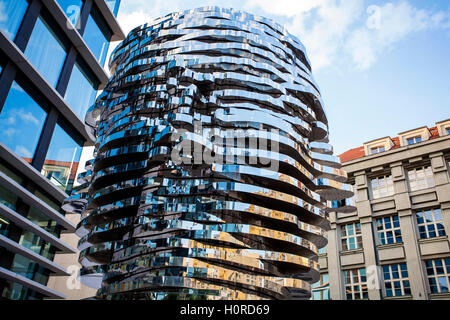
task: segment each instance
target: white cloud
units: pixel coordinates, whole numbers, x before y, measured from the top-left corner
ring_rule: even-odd
[[[17,130],[11,127],[8,128],[3,130],[2,133],[9,138],[10,138],[19,131],[17,131]]]
[[[26,147],[22,145],[17,145],[15,149],[15,153],[16,153],[20,156],[27,158],[31,158],[32,156],[32,154]]]
[[[215,0],[202,1],[188,0],[176,0],[170,1],[156,0],[152,1],[142,0],[127,0],[122,2],[118,19],[125,33],[140,25],[172,12],[204,6],[214,5],[239,9],[270,18],[283,25],[303,42],[306,47],[308,56],[312,63],[314,70],[329,67],[344,62],[347,67],[351,62],[356,68],[366,69],[372,66],[386,50],[412,33],[435,28],[450,28],[450,12],[434,11],[417,8],[405,0],[380,6],[374,6],[366,0],[246,0],[242,1],[232,0],[226,2]],[[379,28],[370,28],[369,22],[374,22],[374,13],[379,14]]]
[[[39,125],[39,120],[30,112],[24,112],[22,109],[21,112],[18,113],[18,115],[23,121],[30,122],[36,125]]]
[[[365,69],[371,66],[383,52],[387,50],[394,44],[400,41],[415,32],[439,28],[448,28],[449,12],[433,12],[413,7],[406,0],[396,4],[388,3],[383,6],[377,8],[378,24],[375,28],[360,27],[353,31],[347,40],[345,49],[359,69]]]

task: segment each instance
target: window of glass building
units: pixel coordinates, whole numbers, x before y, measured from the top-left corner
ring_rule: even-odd
[[[371,185],[372,199],[376,199],[389,196],[394,194],[394,188],[392,179],[391,175],[386,175],[388,176],[384,176],[376,177],[371,179]]]
[[[25,287],[17,283],[3,280],[5,284],[5,287],[2,293],[1,292],[1,297],[6,299],[13,300],[41,300],[45,297],[42,294]]]
[[[98,81],[94,80],[93,75],[88,72],[86,66],[81,61],[77,61],[74,66],[68,85],[67,90],[65,94],[65,98],[68,104],[79,117],[84,120],[85,114],[87,110],[95,101],[97,90],[99,85]]]
[[[19,156],[24,158],[26,161],[31,162],[40,137],[41,133],[47,114],[15,81],[13,83],[0,115],[0,141],[12,150]]]
[[[417,137],[408,138],[407,140],[407,144],[410,145],[417,143],[422,141],[420,136],[415,136]]]
[[[325,273],[320,275],[320,280],[317,282],[311,285],[312,291],[312,299],[315,300],[329,300],[330,298],[329,278],[328,273]]]
[[[388,216],[376,219],[377,236],[379,245],[398,243],[402,242],[402,238],[399,219],[398,215],[394,215],[392,216]]]
[[[440,208],[436,208],[434,209],[425,210],[416,212],[416,215],[419,232],[420,238],[423,239],[445,236],[446,234],[443,222],[443,217]]]
[[[116,18],[117,16],[120,4],[120,0],[106,0],[106,2],[111,11]]]
[[[54,257],[55,251],[54,247],[49,243],[44,240],[37,235],[28,230],[24,230],[19,240],[19,244],[48,259],[52,261]]]
[[[348,250],[352,250],[360,248],[362,248],[362,243],[361,226],[359,222],[357,223],[352,223],[344,225],[341,226],[341,236],[342,250],[346,251]]]
[[[0,216],[0,235],[2,235],[6,237],[8,237],[9,230],[10,224],[11,226],[10,221],[1,215]]]
[[[47,193],[36,190],[34,193],[34,195],[38,197],[41,200],[45,202],[45,203],[56,211],[60,212],[63,215],[65,215],[65,211],[61,209],[61,205],[50,196]]]
[[[383,274],[386,293],[386,297],[400,296],[411,295],[410,283],[409,281],[407,267],[405,263],[401,264],[397,264],[387,265],[383,266]]]
[[[344,272],[346,299],[349,300],[368,299],[368,289],[367,285],[366,272],[365,268],[356,269],[346,270]]]
[[[89,16],[83,36],[85,42],[101,65],[104,66],[109,45],[109,42],[112,36],[112,33],[97,8],[94,5]]]
[[[72,189],[78,167],[83,145],[82,139],[77,136],[74,130],[72,130],[63,122],[61,121],[56,125],[41,173],[62,190],[68,194],[70,194]]]
[[[77,24],[81,11],[83,4],[83,0],[57,0],[57,2],[66,15],[69,19],[73,26],[79,27],[77,25]]]
[[[22,276],[37,282],[43,285],[47,284],[49,276],[49,271],[39,265],[31,260],[19,254],[15,254],[12,266],[10,270]]]
[[[427,260],[425,262],[427,273],[428,280],[430,287],[431,293],[445,293],[449,292],[450,276],[450,258],[441,259]]]
[[[27,219],[37,225],[41,228],[52,234],[57,237],[61,236],[60,235],[60,225],[57,224],[55,220],[53,220],[39,210],[33,207],[31,207],[28,213],[27,218]]]
[[[0,0],[0,28],[4,33],[10,40],[14,41],[16,35],[19,29],[22,22],[24,16],[28,7],[28,0],[16,0],[12,1],[8,0]]]
[[[408,170],[408,180],[410,191],[413,191],[425,189],[429,188],[434,187],[434,178],[432,170],[430,166],[426,166],[428,167],[421,167],[415,168]]]
[[[47,23],[48,19],[41,15],[37,20],[29,41],[25,50],[25,55],[31,63],[42,75],[45,80],[52,86],[56,88],[67,54],[68,46],[62,35],[50,26],[55,24]]]

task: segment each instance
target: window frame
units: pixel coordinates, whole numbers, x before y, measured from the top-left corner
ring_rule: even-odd
[[[368,293],[367,278],[365,266],[361,268],[355,268],[351,269],[343,270],[344,276],[344,280],[345,300],[360,300],[368,299]],[[346,274],[347,272],[350,273],[350,283],[347,282],[348,278]],[[360,298],[355,298],[356,294],[360,294]],[[350,293],[353,298],[349,299],[348,297]],[[355,290],[358,286],[360,290]],[[354,281],[356,276],[357,282]],[[350,291],[347,290],[350,289]]]
[[[430,290],[430,294],[435,294],[450,293],[450,257],[443,257],[445,258],[430,259],[424,260],[427,275],[428,283]],[[442,291],[439,283],[438,278],[445,278],[447,286],[447,291]],[[442,266],[442,273],[438,273],[438,267],[436,265],[436,261],[440,261]],[[430,269],[428,265],[429,262],[431,262],[433,273],[434,274],[430,274]],[[434,286],[431,283],[431,279],[433,279],[436,285]],[[437,292],[433,291],[433,287],[437,288]]]
[[[419,239],[431,239],[446,236],[446,232],[443,217],[442,211],[438,206],[433,208],[425,209],[415,211],[416,220],[418,233],[419,235]],[[432,221],[427,221],[424,213],[429,211],[431,212]],[[436,220],[435,212],[438,210],[442,220]],[[439,230],[444,230],[443,231],[443,234],[439,236]],[[430,236],[431,232],[435,232],[436,236]],[[421,232],[421,227],[424,227],[425,232]],[[442,229],[438,229],[438,224],[442,226]],[[433,226],[433,231],[430,230],[429,226]],[[419,222],[419,219],[423,219],[423,222]],[[422,216],[418,217],[421,212]],[[425,237],[421,236],[425,233]]]
[[[407,178],[408,188],[410,192],[416,191],[423,190],[435,187],[435,183],[434,174],[431,165],[422,165],[424,166],[419,166],[407,169]],[[420,171],[423,171],[423,177],[425,178],[419,179],[418,176]],[[430,185],[430,178],[433,181]],[[426,186],[422,188],[422,184]],[[412,185],[413,182],[413,187]]]
[[[386,245],[399,243],[403,243],[403,237],[402,239],[400,220],[397,213],[392,215],[389,215],[375,218],[375,226],[377,241],[377,245]],[[388,232],[392,232],[393,243],[390,243],[387,241],[388,237]],[[388,217],[391,227],[389,228],[386,227],[386,220]],[[382,238],[380,238],[380,234],[384,234],[383,240],[386,242],[384,243],[381,242]],[[382,229],[379,229],[379,222],[381,219],[381,223]],[[396,235],[395,231],[399,231],[399,236]],[[395,227],[395,222],[398,222],[398,227]],[[400,236],[400,240],[396,239]]]
[[[391,174],[384,174],[386,175],[382,175],[371,177],[370,180],[370,191],[372,200],[379,199],[391,196],[395,193],[393,180]],[[381,181],[384,181],[384,185],[383,187],[379,186]],[[376,181],[376,183],[373,182]],[[373,187],[376,186],[376,188]],[[384,191],[383,193],[381,192]]]
[[[411,145],[422,142],[423,140],[422,141],[422,136],[420,135],[416,136],[406,138],[406,141],[407,145]],[[412,141],[412,143],[409,142]]]
[[[410,296],[412,295],[411,290],[411,285],[407,268],[406,262],[402,263],[397,263],[384,265],[382,266],[383,272],[384,296],[389,298],[391,297]],[[401,294],[396,294],[395,283],[399,281]],[[388,295],[387,283],[391,284],[390,285],[390,289],[393,295]],[[389,277],[390,278],[386,279],[386,275],[385,268],[388,268]],[[393,268],[394,266],[398,267],[396,271]],[[397,279],[395,276],[395,271],[398,275]],[[404,276],[403,272],[406,272],[406,276]],[[405,292],[409,289],[409,293]],[[410,285],[408,287],[406,283]]]
[[[385,146],[384,145],[380,145],[378,146],[372,147],[370,148],[370,152],[371,156],[372,154],[376,154],[387,151],[385,150]]]
[[[341,242],[341,250],[344,251],[349,251],[361,249],[363,248],[362,237],[361,223],[359,222],[351,222],[353,223],[349,223],[341,225],[341,232],[340,236]],[[352,225],[353,227],[353,235],[349,235],[347,226],[348,227],[348,226]],[[350,248],[351,243],[349,239],[354,239],[355,248]],[[344,235],[344,231],[345,229],[345,233]]]

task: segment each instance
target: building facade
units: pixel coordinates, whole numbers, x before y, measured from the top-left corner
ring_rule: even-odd
[[[81,184],[62,208],[82,215],[78,230],[82,280],[98,288],[96,297],[100,299],[303,299],[310,297],[310,284],[319,278],[317,250],[326,244],[325,232],[329,229],[328,212],[335,209],[326,206],[326,200],[341,200],[352,195],[345,184],[346,177],[328,142],[327,120],[303,45],[283,27],[270,20],[232,9],[206,7],[171,14],[134,29],[111,55],[112,76],[93,108],[89,110],[86,123],[95,138],[95,159],[87,163],[87,172],[77,177]]]
[[[104,87],[109,77],[104,66],[110,42],[124,39],[124,35],[115,19],[120,1],[84,0],[1,0],[0,5],[1,19],[0,26],[0,299],[30,299],[63,298],[67,296],[49,285],[49,278],[69,277],[67,266],[57,263],[58,257],[65,257],[76,263],[76,240],[66,241],[64,237],[75,232],[76,222],[61,209],[61,202],[71,194],[83,147],[93,145],[92,137],[85,130],[84,119],[86,111],[95,100],[98,91]]]
[[[339,202],[334,202],[332,206],[339,207],[349,204],[356,205],[357,213],[330,213],[331,229],[328,233],[329,244],[319,257],[321,269],[321,281],[315,284],[314,299],[449,299],[450,265],[449,235],[450,231],[450,120],[437,122],[435,127],[424,127],[400,133],[394,138],[386,137],[367,142],[362,146],[343,153],[340,157],[344,169],[348,174],[348,181],[355,193],[354,198]]]

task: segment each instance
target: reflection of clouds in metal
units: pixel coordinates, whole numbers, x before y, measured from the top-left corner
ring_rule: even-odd
[[[310,283],[319,279],[317,250],[326,244],[325,232],[329,227],[326,200],[342,200],[352,194],[344,183],[346,177],[328,142],[327,122],[319,92],[313,79],[303,45],[282,27],[269,20],[238,11],[208,7],[172,14],[133,30],[112,55],[111,66],[114,74],[86,117],[86,123],[96,142],[96,159],[87,163],[87,171],[77,178],[81,184],[74,195],[65,202],[64,209],[83,215],[77,231],[81,238],[79,245],[83,276],[86,281],[104,276],[97,297],[117,299],[158,299],[198,297],[212,299],[277,299],[310,297]],[[191,161],[175,164],[170,154],[180,143],[187,141],[202,152],[214,150],[216,160],[231,154],[238,155],[212,163]],[[249,148],[249,138],[268,142],[269,151]],[[263,166],[251,157],[268,159],[269,165]],[[201,129],[195,129],[195,122],[201,122]],[[353,209],[346,207],[332,211]]]

